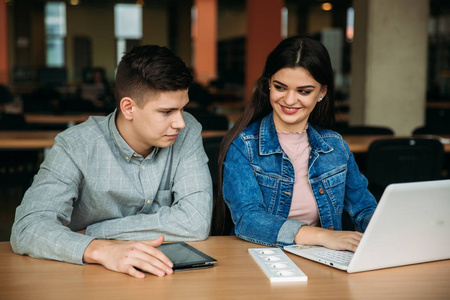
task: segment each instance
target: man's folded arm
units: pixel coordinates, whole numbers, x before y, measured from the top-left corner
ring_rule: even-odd
[[[86,234],[97,238],[129,240],[142,240],[155,239],[164,234],[165,241],[194,240],[202,240],[207,238],[210,228],[212,208],[212,187],[211,178],[208,167],[208,159],[204,151],[200,133],[191,145],[181,144],[183,154],[176,167],[173,185],[169,195],[157,195],[157,197],[172,197],[173,205],[160,207],[157,212],[150,214],[143,213],[118,219],[108,220],[87,226]]]

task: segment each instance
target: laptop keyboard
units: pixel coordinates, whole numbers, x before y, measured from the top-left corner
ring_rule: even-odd
[[[354,254],[353,252],[349,251],[328,250],[323,250],[325,251],[320,251],[315,253],[316,255],[325,259],[332,260],[339,263],[344,265],[349,264]]]

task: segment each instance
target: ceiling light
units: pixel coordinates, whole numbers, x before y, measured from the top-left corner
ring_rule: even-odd
[[[327,2],[326,2],[321,5],[321,6],[324,11],[328,11],[332,10],[332,4]]]

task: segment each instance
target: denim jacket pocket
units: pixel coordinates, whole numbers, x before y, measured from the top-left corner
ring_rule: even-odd
[[[278,191],[279,179],[276,178],[272,176],[270,176],[256,172],[254,172],[255,176],[256,179],[260,187],[266,206],[268,212],[272,214],[274,210],[274,206],[276,202],[277,192]]]
[[[323,179],[323,184],[332,204],[335,213],[342,213],[344,208],[345,186],[347,170],[345,169],[331,175]]]

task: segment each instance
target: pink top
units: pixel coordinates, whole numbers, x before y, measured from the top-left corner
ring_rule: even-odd
[[[302,132],[285,132],[277,130],[278,139],[282,148],[293,164],[295,175],[295,181],[292,198],[292,202],[288,218],[298,220],[307,223],[311,226],[319,226],[319,218],[317,205],[308,180],[308,163],[310,152],[310,148],[308,136],[306,130]]]

